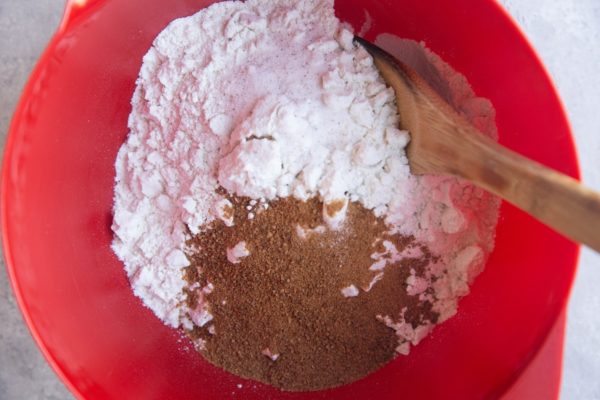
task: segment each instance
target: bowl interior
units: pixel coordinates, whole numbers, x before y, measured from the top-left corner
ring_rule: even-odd
[[[143,57],[157,33],[176,17],[189,15],[213,2],[198,0],[147,1],[143,0],[98,0],[69,19],[51,43],[28,84],[12,124],[5,157],[2,186],[2,216],[5,252],[9,273],[25,318],[45,355],[72,390],[84,398],[179,398],[209,399],[230,398],[234,392],[250,399],[345,398],[396,398],[400,393],[406,398],[484,398],[501,394],[536,352],[565,302],[573,277],[577,255],[577,247],[508,204],[502,204],[496,248],[483,274],[475,281],[471,294],[460,303],[459,314],[439,327],[406,357],[401,357],[365,379],[337,389],[312,393],[282,393],[268,386],[240,379],[208,364],[194,350],[190,342],[178,332],[166,327],[132,294],[122,266],[109,247],[112,237],[110,228],[115,154],[128,133],[126,126],[134,84]],[[371,1],[345,0],[336,3],[339,16],[359,29],[368,18],[373,22],[366,38],[385,32],[424,42],[470,80],[477,94],[491,99],[495,107],[501,144],[575,177],[577,166],[572,139],[560,102],[539,61],[512,22],[493,0],[440,2],[436,0]]]

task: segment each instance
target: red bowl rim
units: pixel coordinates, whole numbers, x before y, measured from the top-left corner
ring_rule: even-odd
[[[0,213],[3,251],[7,273],[19,308],[27,326],[34,340],[47,362],[72,394],[79,399],[86,399],[79,390],[67,377],[65,373],[56,361],[54,354],[47,348],[45,343],[35,326],[29,312],[24,303],[24,295],[16,278],[15,269],[16,269],[11,250],[11,240],[8,235],[7,210],[8,184],[11,168],[8,155],[12,153],[17,139],[13,133],[19,124],[23,114],[26,100],[33,91],[34,85],[50,58],[58,41],[66,34],[74,22],[85,12],[91,11],[93,5],[108,0],[66,0],[62,18],[60,24],[35,66],[24,88],[16,107],[8,130],[0,179]],[[573,178],[580,180],[581,172],[580,163],[577,155],[572,128],[564,103],[560,96],[556,85],[549,71],[543,63],[539,54],[514,17],[500,4],[499,0],[488,0],[493,4],[497,11],[505,17],[519,34],[526,45],[533,62],[537,64],[546,78],[559,104],[560,110],[565,117],[571,145],[572,157],[575,169]],[[544,344],[546,340],[542,339],[523,364],[504,385],[499,393],[503,395],[509,390],[537,355]],[[565,307],[573,287],[575,274],[573,275],[567,294],[562,300],[562,310]],[[543,331],[544,339],[547,337],[559,316],[560,312]],[[574,270],[579,263],[581,246],[577,246],[572,267]],[[564,330],[561,334],[561,342],[564,342]],[[563,351],[560,351],[560,360],[562,365]],[[554,397],[558,398],[558,391]],[[559,384],[556,391],[560,390]]]

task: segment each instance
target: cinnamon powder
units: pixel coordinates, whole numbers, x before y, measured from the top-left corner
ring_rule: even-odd
[[[373,284],[374,277],[381,271],[369,271],[373,253],[380,251],[382,239],[392,241],[399,251],[414,242],[414,238],[387,234],[388,229],[383,221],[357,203],[349,203],[344,228],[334,231],[326,229],[323,223],[323,204],[315,199],[304,202],[291,198],[276,200],[268,205],[245,198],[231,197],[235,224],[229,227],[219,220],[214,222],[188,243],[195,251],[190,257],[191,265],[186,270],[186,279],[203,287],[210,283],[215,287],[206,297],[214,319],[202,327],[196,326],[188,334],[199,344],[198,349],[208,361],[234,374],[264,382],[285,390],[298,391],[325,389],[345,384],[361,378],[377,369],[395,357],[398,339],[394,331],[378,320],[377,315],[397,316],[405,308],[405,320],[415,326],[425,320],[436,322],[437,317],[430,304],[406,293],[406,281],[411,269],[421,272],[432,258],[426,248],[421,248],[423,257],[402,260],[386,266],[382,278]],[[231,249],[243,241],[249,254],[233,263],[227,258],[227,249]],[[187,302],[193,308],[197,300],[192,292],[188,292]],[[352,297],[346,297],[342,289],[354,286]],[[325,212],[334,212],[340,208],[332,204]]]

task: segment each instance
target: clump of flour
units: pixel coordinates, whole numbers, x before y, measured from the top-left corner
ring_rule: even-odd
[[[412,235],[440,258],[428,268],[425,276],[413,276],[407,286],[415,296],[430,296],[443,321],[455,312],[457,299],[468,292],[468,284],[481,269],[492,246],[498,203],[484,192],[454,178],[411,176],[404,150],[409,141],[408,133],[398,129],[399,122],[392,90],[385,85],[367,52],[353,43],[353,35],[334,15],[333,0],[283,0],[271,1],[219,2],[192,16],[174,21],[158,36],[144,59],[132,101],[128,139],[117,155],[114,215],[114,251],[123,261],[134,291],[164,322],[176,328],[211,318],[201,296],[211,288],[197,288],[199,303],[193,311],[185,306],[183,268],[189,265],[185,242],[215,218],[233,225],[230,207],[220,188],[239,196],[248,196],[267,206],[269,200],[291,196],[304,200],[318,196],[327,205],[357,202],[385,219],[395,232]],[[454,106],[493,136],[493,108],[476,99],[467,82],[435,56],[426,52],[445,80],[461,89]],[[427,326],[408,336],[401,316],[382,316],[380,320],[399,332],[402,352],[431,328]],[[330,229],[343,227],[343,213],[329,214],[324,210]],[[235,261],[248,254],[241,248],[228,250]],[[424,295],[423,284],[434,288],[435,296]],[[344,294],[354,296],[354,289]]]

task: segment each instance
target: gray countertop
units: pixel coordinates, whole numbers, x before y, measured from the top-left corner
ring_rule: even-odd
[[[575,134],[584,180],[588,185],[600,191],[600,72],[600,0],[501,0],[525,31],[538,50],[556,82],[569,114]],[[3,143],[11,116],[23,86],[37,59],[60,21],[65,0],[0,0],[0,132]],[[584,248],[569,307],[562,391],[562,399],[600,399],[600,297],[600,256]],[[0,400],[35,399],[56,400],[73,398],[47,365],[34,343],[18,310],[8,282],[3,265],[0,270]]]

